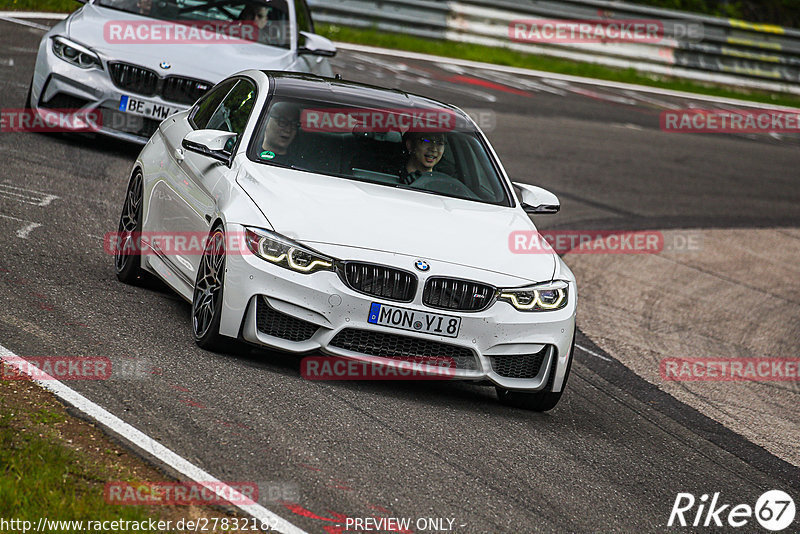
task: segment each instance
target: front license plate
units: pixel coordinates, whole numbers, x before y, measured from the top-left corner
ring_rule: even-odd
[[[126,95],[122,95],[120,100],[119,109],[121,111],[145,117],[162,120],[171,115],[180,111],[181,108],[174,107],[149,101],[131,97]]]
[[[376,303],[372,303],[370,309],[368,323],[400,329],[425,333],[450,337],[457,337],[460,328],[461,318],[457,317],[418,311]]]

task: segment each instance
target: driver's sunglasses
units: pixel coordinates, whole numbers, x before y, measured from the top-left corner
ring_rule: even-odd
[[[275,120],[277,124],[280,128],[285,128],[298,129],[301,122],[285,118],[277,117],[273,117],[272,120]]]
[[[419,138],[419,142],[425,144],[432,144],[437,147],[444,147],[446,143],[444,139],[435,139],[423,138]]]
[[[266,19],[268,16],[266,12],[262,13],[257,13],[255,16],[255,18],[260,19]]]

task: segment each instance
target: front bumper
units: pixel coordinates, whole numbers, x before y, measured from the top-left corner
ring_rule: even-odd
[[[104,68],[82,69],[59,58],[52,51],[50,33],[41,40],[32,82],[31,97],[31,106],[35,109],[79,109],[83,112],[99,111],[102,116],[102,125],[96,133],[139,144],[145,144],[162,120],[119,111],[120,102],[123,95],[139,98],[171,108],[187,109],[189,106],[166,101],[158,96],[140,96],[130,92],[124,92],[115,86],[110,77],[107,60],[101,57]]]
[[[458,312],[433,309],[422,304],[422,290],[426,275],[418,273],[419,285],[414,301],[407,303],[394,302],[359,293],[351,289],[333,271],[306,275],[273,265],[253,255],[228,255],[220,334],[232,337],[242,336],[247,342],[294,353],[335,355],[351,359],[371,362],[383,353],[383,362],[388,366],[398,366],[398,361],[387,355],[394,343],[402,356],[451,357],[459,363],[455,371],[446,376],[456,379],[490,382],[503,388],[532,391],[544,390],[561,391],[574,331],[577,294],[574,282],[569,282],[570,301],[564,309],[547,312],[519,312],[506,302],[496,302],[482,312]],[[402,330],[372,324],[367,321],[372,302],[428,312],[462,317],[458,337],[454,338]],[[368,258],[348,258],[392,265],[387,256],[382,263],[373,254]],[[463,277],[463,273],[437,272],[438,276]],[[262,326],[276,320],[285,326],[270,328]],[[234,232],[241,231],[240,227],[227,229]]]

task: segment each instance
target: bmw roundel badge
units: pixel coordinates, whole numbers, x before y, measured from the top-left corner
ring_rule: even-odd
[[[166,70],[171,68],[171,64],[165,61],[162,61],[160,64],[160,68]]]
[[[424,272],[429,270],[430,269],[430,265],[426,261],[419,259],[414,264],[417,269]]]

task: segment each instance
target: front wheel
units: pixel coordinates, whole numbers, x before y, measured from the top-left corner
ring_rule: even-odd
[[[137,170],[132,177],[129,183],[123,208],[118,227],[116,243],[114,249],[115,269],[118,280],[128,284],[136,284],[140,279],[142,274],[141,267],[141,247],[143,180],[141,171]]]
[[[496,389],[499,401],[505,405],[538,412],[544,412],[553,409],[558,403],[566,387],[569,376],[574,355],[574,351],[576,331],[573,334],[573,338],[568,359],[568,362],[561,390],[559,392],[547,391],[542,391],[532,392],[509,390],[498,386]],[[555,366],[550,372],[556,372]]]
[[[223,299],[225,266],[225,239],[223,229],[218,226],[211,232],[205,246],[198,270],[192,302],[192,326],[195,342],[203,349],[215,351],[220,350],[228,339],[219,334]]]

